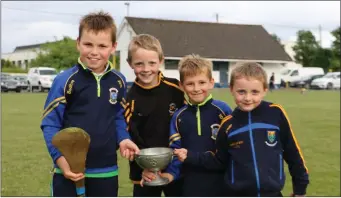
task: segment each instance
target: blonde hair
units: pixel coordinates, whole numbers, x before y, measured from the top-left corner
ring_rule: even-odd
[[[260,64],[259,64],[255,62],[245,62],[243,63],[239,63],[238,66],[234,69],[233,70],[231,74],[230,87],[232,88],[234,85],[236,79],[243,78],[253,78],[258,80],[263,83],[264,90],[268,88],[267,77],[267,75],[265,71]]]
[[[154,51],[158,53],[159,59],[160,61],[163,60],[164,56],[162,48],[160,43],[158,39],[151,35],[147,34],[142,34],[135,36],[130,42],[128,48],[128,56],[127,61],[131,64],[133,52],[134,54],[138,48],[142,48],[148,50]]]
[[[82,17],[82,18],[79,25],[79,39],[80,39],[84,30],[91,31],[92,31],[96,34],[101,31],[111,30],[111,35],[112,43],[116,43],[116,35],[117,29],[113,19],[110,15],[111,14],[100,11],[95,13],[90,13]]]
[[[211,79],[212,79],[212,69],[213,65],[212,61],[209,60],[199,56],[199,55],[192,54],[184,57],[180,60],[179,64],[180,82],[184,82],[185,77],[190,76],[194,76],[202,73],[206,73],[208,78]]]

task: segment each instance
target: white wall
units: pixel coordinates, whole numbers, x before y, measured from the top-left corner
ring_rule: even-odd
[[[180,78],[179,71],[177,70],[167,70],[161,69],[162,72],[165,77],[175,78],[179,80],[180,80]]]
[[[37,56],[37,52],[39,51],[39,48],[30,48],[28,49],[18,50],[11,53],[3,54],[1,56],[2,59],[13,61],[15,62],[15,65],[20,66],[24,69],[29,66],[27,65],[25,65],[25,60],[27,60],[29,64],[33,58],[34,60]],[[19,65],[19,61],[21,61],[21,65]]]
[[[296,53],[295,52],[293,49],[294,45],[295,47],[296,42],[292,41],[286,41],[288,42],[283,42],[285,52],[294,60],[296,59],[294,57]],[[286,64],[287,67],[302,67],[302,65],[294,61]]]
[[[215,83],[220,83],[220,72],[218,71],[214,71],[212,72],[212,76],[214,79]]]
[[[120,51],[120,72],[126,77],[126,81],[129,82],[133,82],[135,79],[135,75],[126,60],[128,56],[128,47],[129,43],[131,40],[136,34],[132,29],[125,19],[124,19],[118,33],[117,39],[117,43],[118,43],[116,51]]]
[[[267,74],[268,79],[268,83],[273,72],[275,73],[275,84],[280,84],[281,81],[280,76],[280,71],[285,67],[282,64],[278,63],[263,63],[263,67]],[[231,74],[232,70],[236,67],[237,62],[231,62],[229,67],[228,74],[229,72],[228,83],[230,83]]]
[[[279,84],[281,83],[281,79],[280,72],[283,68],[285,68],[282,64],[266,63],[265,64],[264,62],[263,67],[265,70],[267,74],[268,78],[268,83],[272,74],[273,72],[275,76],[275,84]]]

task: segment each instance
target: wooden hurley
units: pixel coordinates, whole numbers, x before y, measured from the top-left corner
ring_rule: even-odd
[[[83,129],[75,127],[69,127],[71,128],[66,128],[60,131],[54,136],[52,140],[52,144],[60,151],[65,158],[69,164],[70,168],[73,173],[85,173],[85,166],[86,158],[88,150],[90,143],[90,136]],[[80,197],[85,196],[85,179],[75,182],[77,194]]]

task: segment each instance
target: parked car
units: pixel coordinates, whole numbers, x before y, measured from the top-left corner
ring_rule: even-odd
[[[53,81],[57,74],[57,73],[56,69],[48,67],[34,67],[29,69],[27,77],[28,78],[27,82],[28,82],[29,89],[33,91],[34,89],[38,89],[40,91],[49,90],[51,87]]]
[[[305,77],[304,77],[301,79],[297,81],[291,82],[290,85],[292,87],[299,87],[304,88],[302,87],[309,89],[310,87],[311,82],[315,79],[323,77],[325,75],[313,75]]]
[[[301,67],[297,68],[287,68],[282,70],[281,73],[281,81],[284,81],[284,83],[289,83],[290,86],[292,86],[291,82],[293,82],[301,80],[302,78],[306,78],[313,75],[323,75],[325,74],[323,68],[319,67]]]
[[[21,88],[19,82],[20,81],[15,80],[13,76],[11,76],[8,74],[3,74],[2,72],[1,77],[1,92],[6,92],[10,91],[21,92]]]
[[[15,75],[17,76],[13,76],[13,79],[17,81],[18,81],[18,85],[19,84],[18,86],[22,89],[20,90],[28,90],[27,76],[25,75]]]
[[[332,89],[336,88],[340,89],[340,72],[332,72],[328,73],[324,76],[320,78],[314,79],[311,83],[311,88],[324,89]]]

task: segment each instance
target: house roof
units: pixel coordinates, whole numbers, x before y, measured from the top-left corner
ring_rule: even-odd
[[[54,43],[58,41],[48,41],[46,42],[37,44],[25,45],[21,46],[17,46],[14,50],[15,51],[28,49],[39,48],[43,45],[49,43]]]
[[[21,46],[17,46],[14,50],[14,51],[23,50],[27,49],[38,48],[42,45],[46,43],[39,43],[41,44],[36,44]]]
[[[223,59],[254,60],[266,60],[293,61],[290,57],[276,40],[260,25],[243,25],[237,24],[215,23],[204,22],[182,21],[169,20],[145,18],[126,17],[126,19],[136,34],[151,34],[160,40],[166,57],[182,57],[189,54],[194,53],[208,58]]]

